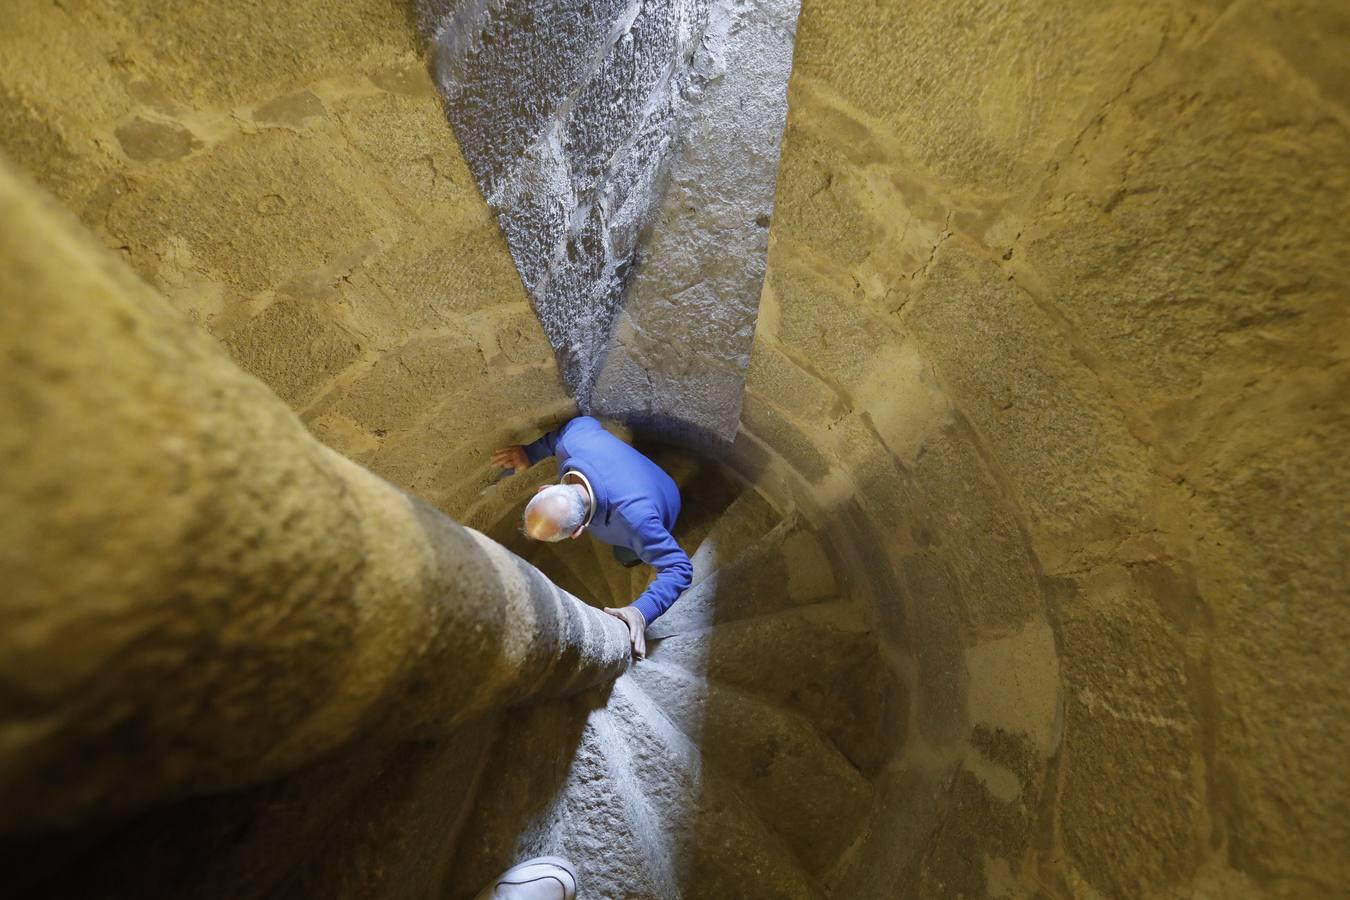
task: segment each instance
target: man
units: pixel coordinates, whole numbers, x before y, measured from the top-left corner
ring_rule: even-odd
[[[492,464],[519,471],[549,456],[558,455],[561,484],[543,486],[525,508],[524,531],[532,539],[549,541],[578,538],[588,530],[599,540],[614,547],[614,556],[627,567],[646,561],[658,571],[655,580],[635,602],[623,608],[603,610],[626,623],[634,651],[639,658],[645,657],[645,629],[667,610],[692,581],[692,564],[671,533],[680,510],[679,490],[668,474],[636,450],[604,430],[596,419],[583,415],[529,444],[501,448],[493,452]]]

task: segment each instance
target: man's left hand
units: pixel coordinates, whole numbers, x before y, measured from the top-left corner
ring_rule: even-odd
[[[634,606],[619,608],[604,608],[604,612],[622,620],[628,628],[633,651],[639,659],[645,658],[646,651],[645,636],[646,622],[641,612]]]

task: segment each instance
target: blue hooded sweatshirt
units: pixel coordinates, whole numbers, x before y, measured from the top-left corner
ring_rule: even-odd
[[[681,508],[678,487],[667,473],[632,447],[605,431],[596,419],[582,415],[524,447],[531,465],[551,455],[558,456],[560,473],[577,472],[587,479],[595,496],[595,507],[588,528],[593,535],[605,544],[627,547],[658,571],[656,578],[634,604],[649,625],[669,608],[692,581],[692,564],[671,533]]]

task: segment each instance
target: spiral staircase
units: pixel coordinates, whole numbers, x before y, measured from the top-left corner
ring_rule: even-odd
[[[822,895],[843,867],[873,805],[873,780],[898,743],[898,689],[869,632],[861,605],[835,572],[821,538],[799,510],[777,504],[723,469],[675,451],[653,454],[681,485],[685,505],[675,534],[694,562],[693,585],[649,631],[648,656],[613,683],[567,700],[521,708],[501,731],[457,851],[449,896],[469,896],[514,860],[541,854],[563,855],[577,864],[587,898],[810,897]],[[611,558],[609,548],[590,539],[537,545],[517,536],[510,544],[565,589],[597,606],[622,606],[637,596],[651,576],[650,567],[622,568]],[[507,541],[513,520],[506,518],[498,530]]]

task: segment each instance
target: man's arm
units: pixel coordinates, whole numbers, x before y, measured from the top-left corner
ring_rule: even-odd
[[[692,565],[688,556],[665,527],[657,515],[651,514],[640,522],[638,529],[642,544],[639,556],[657,570],[657,576],[645,591],[632,605],[639,610],[648,626],[671,607],[682,592],[688,588],[692,580]]]
[[[527,445],[515,445],[496,449],[491,456],[491,463],[501,468],[520,471],[550,456],[555,455],[562,428],[560,427],[549,432]]]
[[[557,443],[561,435],[562,426],[546,433],[538,439],[524,446],[526,457],[531,465],[535,464],[548,457],[554,456],[557,451]]]

